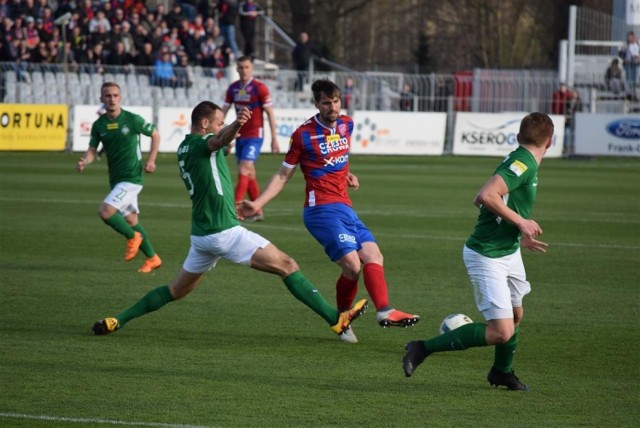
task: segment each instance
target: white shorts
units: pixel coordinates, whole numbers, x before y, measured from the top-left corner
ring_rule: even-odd
[[[204,236],[191,236],[191,246],[187,257],[183,265],[184,270],[191,273],[203,273],[212,269],[221,258],[224,258],[238,264],[250,266],[251,259],[254,253],[260,248],[264,248],[271,242],[261,236],[241,226],[236,226],[222,232]]]
[[[125,217],[132,213],[139,213],[138,202],[138,197],[144,186],[125,182],[121,182],[116,185],[103,201],[104,203],[114,207]]]
[[[464,246],[463,253],[463,258],[473,289],[477,307],[486,320],[513,318],[513,308],[522,306],[523,297],[531,291],[531,287],[527,279],[520,249],[514,253],[500,258],[492,258],[484,256]]]

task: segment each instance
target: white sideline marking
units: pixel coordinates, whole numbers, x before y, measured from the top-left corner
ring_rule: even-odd
[[[150,427],[175,428],[211,428],[211,427],[195,425],[145,422],[137,422],[95,418],[79,418],[63,417],[47,415],[32,415],[7,412],[0,412],[0,417],[5,418],[25,419],[47,421],[79,423],[94,423],[114,425],[139,426]]]
[[[75,204],[89,204],[98,205],[102,202],[98,200],[57,199],[0,197],[0,201],[19,202],[52,203]],[[582,243],[569,243],[553,242],[549,245],[582,248],[592,248],[634,250],[640,249],[640,245],[604,244]],[[640,219],[628,218],[612,219],[609,213],[592,213],[588,217],[574,220],[591,223],[599,221],[607,223],[630,224],[640,223]],[[417,233],[401,234],[375,233],[376,236],[398,237],[408,239],[424,239],[454,241],[464,241],[468,237],[435,236]],[[407,217],[438,218],[449,218],[462,215],[451,213],[428,213],[422,210],[410,211],[404,210],[403,215]],[[299,227],[275,226],[263,224],[252,224],[259,228],[306,232],[304,226]],[[149,202],[144,204],[145,206],[171,208],[190,208],[192,204],[160,203]],[[301,212],[301,206],[294,209],[280,209],[268,214],[269,217],[274,216],[295,214]],[[357,210],[359,215],[397,215],[397,211],[377,211]]]

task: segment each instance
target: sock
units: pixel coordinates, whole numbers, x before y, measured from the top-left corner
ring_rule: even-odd
[[[383,266],[375,263],[369,263],[364,265],[363,272],[363,277],[365,286],[377,310],[387,309],[389,305],[387,286],[384,274],[384,270]]]
[[[133,305],[115,317],[118,319],[120,328],[130,321],[147,313],[155,311],[173,300],[170,290],[168,285],[164,285],[155,288],[147,293],[146,295]]]
[[[339,314],[336,308],[331,306],[314,286],[299,270],[282,279],[291,294],[310,308],[327,322],[331,327],[337,323]]]
[[[470,323],[441,335],[435,337],[424,342],[425,349],[428,353],[443,352],[447,351],[464,350],[473,347],[487,346],[485,334],[486,332],[486,324],[480,323]]]
[[[238,181],[236,185],[235,192],[235,202],[241,202],[244,198],[245,194],[247,193],[249,178],[247,175],[243,175],[239,174],[238,177]]]
[[[517,325],[515,328],[514,335],[506,343],[495,345],[494,367],[504,373],[509,373],[511,372],[516,349],[519,339],[519,328]]]
[[[352,304],[355,299],[358,289],[358,281],[349,279],[341,274],[336,284],[336,295],[337,307],[340,312],[350,309]]]
[[[134,238],[134,230],[120,213],[116,211],[116,213],[106,220],[103,221],[117,232],[124,236],[128,239]]]
[[[133,226],[133,230],[140,232],[144,238],[140,246],[140,250],[148,257],[152,257],[156,254],[154,249],[149,240],[146,232],[139,222],[136,226]]]
[[[247,187],[250,199],[250,200],[254,200],[260,195],[260,191],[258,183],[255,177],[248,177],[248,187]]]

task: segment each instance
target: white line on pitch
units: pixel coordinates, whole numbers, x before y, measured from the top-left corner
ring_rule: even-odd
[[[138,426],[147,427],[174,428],[212,428],[206,426],[183,424],[160,423],[146,422],[136,422],[119,420],[95,418],[76,418],[45,415],[32,415],[7,412],[0,412],[0,417],[5,418],[23,419],[60,422],[81,423],[91,423],[113,425]]]

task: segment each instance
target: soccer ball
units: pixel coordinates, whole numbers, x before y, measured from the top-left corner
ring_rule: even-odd
[[[469,317],[463,314],[458,313],[456,314],[451,314],[445,317],[440,325],[439,330],[440,334],[443,334],[460,327],[463,325],[474,322]]]

